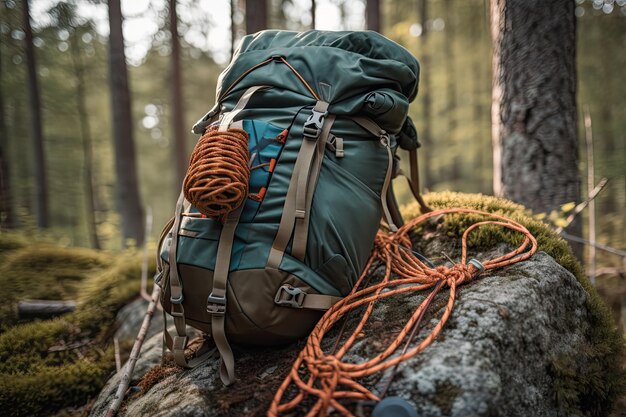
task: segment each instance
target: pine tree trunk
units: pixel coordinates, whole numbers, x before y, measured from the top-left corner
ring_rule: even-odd
[[[40,228],[47,228],[49,224],[48,201],[48,192],[43,133],[40,96],[39,90],[32,30],[30,22],[30,17],[29,0],[23,0],[23,21],[25,37],[25,42],[27,73],[27,82],[31,120],[30,125],[34,159],[34,166],[36,190],[36,212],[37,226]]]
[[[125,246],[127,239],[133,239],[138,246],[143,245],[144,235],[143,213],[141,205],[137,177],[130,96],[122,30],[122,17],[120,5],[120,0],[108,0],[110,29],[109,48],[109,74],[113,123],[113,137],[115,162],[117,201],[121,219],[122,233]]]
[[[380,6],[380,0],[366,0],[366,23],[367,29],[372,31],[381,32]]]
[[[75,76],[77,84],[76,89],[76,108],[79,121],[83,152],[83,176],[85,195],[85,211],[87,231],[89,238],[92,249],[101,249],[95,216],[96,198],[96,193],[94,189],[93,156],[92,140],[86,101],[87,94],[84,73],[85,70],[79,47],[79,37],[76,29],[74,29],[71,50]]]
[[[238,6],[238,0],[230,0],[230,21],[231,43],[231,47],[230,52],[231,60],[234,55],[234,52],[236,47],[235,45],[237,33],[235,20],[235,16],[236,10]]]
[[[266,29],[268,25],[267,0],[246,0],[245,7],[246,30],[248,34],[254,33]]]
[[[420,93],[422,98],[423,116],[420,139],[424,146],[420,150],[420,157],[423,161],[422,166],[424,167],[421,179],[424,188],[427,189],[432,186],[432,167],[430,155],[434,154],[434,144],[431,139],[431,105],[430,88],[429,61],[430,55],[428,42],[429,36],[427,25],[428,13],[427,0],[418,0],[418,6],[420,18],[420,23],[422,28],[421,39],[422,50],[420,57],[421,64],[420,75]]]
[[[16,226],[14,217],[12,191],[10,181],[10,174],[7,160],[6,145],[8,142],[8,131],[6,121],[3,81],[4,72],[3,67],[3,55],[0,47],[0,230],[10,229]],[[0,33],[1,38],[3,33]],[[0,40],[0,45],[3,43]]]
[[[172,50],[171,59],[171,78],[170,82],[172,102],[172,128],[174,148],[176,163],[175,189],[178,193],[182,184],[188,165],[188,157],[186,147],[186,132],[184,118],[183,89],[182,84],[181,52],[180,41],[178,31],[178,22],[176,6],[178,0],[169,0],[169,13]]]
[[[578,170],[578,147],[576,125],[576,110],[575,27],[574,2],[570,0],[491,0],[492,30],[494,44],[493,67],[493,91],[494,189],[496,193],[521,203],[537,212],[547,212],[566,202],[580,201],[580,180]]]

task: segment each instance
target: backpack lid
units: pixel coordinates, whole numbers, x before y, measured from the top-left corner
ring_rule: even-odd
[[[391,134],[399,132],[408,112],[408,103],[414,99],[418,90],[419,63],[406,49],[375,31],[343,31],[339,32],[317,31],[298,32],[277,30],[267,30],[243,37],[230,64],[220,75],[216,94],[218,102],[222,102],[234,92],[236,96],[249,87],[255,85],[267,85],[289,90],[314,104],[315,100],[301,81],[290,73],[286,65],[268,64],[249,71],[260,63],[272,58],[284,57],[322,99],[330,103],[329,112],[343,116],[350,116],[365,112]]]

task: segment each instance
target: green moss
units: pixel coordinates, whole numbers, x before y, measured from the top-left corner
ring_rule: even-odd
[[[45,248],[22,253],[18,251],[11,256],[11,263],[6,263],[16,269],[29,254],[34,269],[47,273],[51,271],[57,272],[71,264],[74,271],[81,271],[81,276],[71,294],[79,303],[75,312],[53,319],[17,325],[0,334],[0,408],[9,416],[24,416],[50,414],[63,407],[83,404],[97,394],[114,369],[112,348],[108,343],[116,312],[139,293],[140,261],[136,256],[119,256],[113,266],[107,256],[93,252],[74,249]],[[54,278],[48,277],[39,279],[38,284]],[[59,267],[47,271],[52,263]]]
[[[470,208],[504,215],[524,225],[537,239],[539,249],[551,256],[574,275],[587,293],[588,326],[587,343],[580,347],[574,357],[555,358],[549,371],[554,379],[557,398],[563,409],[575,415],[587,415],[600,416],[607,415],[619,396],[626,392],[626,376],[621,366],[624,356],[624,341],[622,335],[616,327],[609,310],[584,273],[583,269],[566,242],[547,225],[533,217],[531,213],[524,207],[504,199],[481,195],[446,192],[428,194],[423,197],[432,208],[439,209],[461,207]],[[504,242],[517,246],[523,239],[519,234],[510,232],[498,227],[485,227],[472,234],[468,239],[469,251],[479,251]],[[468,226],[484,218],[476,215],[455,215],[444,216],[438,227],[451,236],[460,237]],[[403,208],[405,218],[413,218],[421,214],[416,203]]]
[[[0,263],[6,255],[15,250],[23,247],[27,245],[27,241],[21,233],[2,231],[0,234]]]
[[[0,331],[17,323],[16,308],[17,301],[24,299],[39,299],[68,300],[76,298],[83,281],[89,276],[105,268],[111,264],[113,258],[102,253],[87,249],[77,248],[64,248],[47,245],[33,244],[17,248],[0,260],[0,297],[3,301],[0,305]]]

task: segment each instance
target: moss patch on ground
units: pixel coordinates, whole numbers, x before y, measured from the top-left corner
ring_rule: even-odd
[[[75,300],[81,287],[88,277],[110,266],[113,260],[111,256],[98,252],[81,248],[65,248],[52,246],[48,244],[17,247],[0,260],[0,297],[3,301],[0,305],[0,333],[18,322],[16,311],[17,301],[25,299],[68,300]]]
[[[55,318],[8,326],[14,318],[2,311],[0,319],[7,326],[0,335],[0,408],[6,416],[49,415],[64,407],[82,405],[97,394],[115,368],[113,349],[110,338],[117,311],[138,294],[141,262],[136,255],[123,255],[117,257],[86,249],[32,246],[20,246],[0,260],[0,285],[4,301],[8,296],[13,300],[24,298],[74,299],[79,303],[75,312]]]
[[[615,404],[618,398],[626,392],[626,375],[621,365],[624,360],[624,341],[623,336],[616,326],[609,310],[586,276],[582,267],[565,241],[547,225],[533,217],[531,212],[522,206],[504,199],[476,194],[465,194],[449,192],[431,193],[424,196],[427,203],[434,209],[441,209],[463,207],[504,215],[524,225],[537,238],[539,249],[551,256],[574,275],[588,294],[587,305],[589,314],[588,343],[581,347],[574,358],[555,358],[552,366],[547,371],[553,376],[557,392],[557,400],[563,410],[568,410],[572,415],[605,416],[609,414],[611,404]],[[468,251],[478,251],[493,247],[503,242],[516,246],[522,242],[523,237],[500,227],[487,226],[479,229],[468,237]],[[459,239],[466,228],[477,221],[484,220],[481,215],[454,214],[443,217],[436,226],[438,231]],[[405,219],[415,218],[421,214],[417,203],[403,208]]]

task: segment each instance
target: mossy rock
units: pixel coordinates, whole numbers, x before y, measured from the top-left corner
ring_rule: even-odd
[[[537,239],[539,250],[544,251],[574,275],[587,293],[587,307],[590,314],[587,339],[589,343],[584,347],[577,358],[569,357],[556,358],[548,371],[555,376],[557,383],[557,401],[573,415],[609,415],[605,404],[614,404],[619,397],[626,394],[626,373],[621,365],[625,362],[624,353],[626,341],[616,325],[610,311],[585,274],[582,266],[573,254],[567,242],[543,222],[534,217],[530,211],[522,206],[505,199],[477,194],[468,194],[451,192],[427,193],[424,198],[428,205],[434,209],[445,209],[459,207],[469,208],[503,215],[525,226]],[[497,227],[483,227],[468,238],[468,246],[476,251],[495,246],[502,241],[512,245],[519,245],[523,239],[520,234]],[[477,215],[460,215],[455,214],[443,217],[438,227],[449,236],[459,238],[468,226],[484,218]],[[421,214],[419,206],[415,203],[402,208],[405,219],[413,219]]]
[[[83,405],[100,390],[105,381],[115,369],[112,344],[110,338],[117,311],[139,293],[141,262],[137,255],[118,255],[113,263],[113,256],[85,249],[50,247],[24,247],[9,254],[0,268],[0,280],[14,292],[11,297],[71,298],[78,301],[77,309],[73,312],[57,318],[16,325],[0,334],[0,408],[5,416],[26,416],[50,414],[64,407]],[[70,277],[73,285],[60,286],[58,282]],[[20,283],[16,285],[11,281],[20,276]],[[55,291],[46,291],[47,287]]]
[[[426,196],[428,203],[435,208],[466,207],[503,214],[527,226],[538,240],[540,252],[527,261],[494,271],[460,288],[454,310],[442,333],[424,352],[402,363],[388,393],[409,400],[425,416],[561,415],[576,416],[606,416],[623,388],[624,375],[620,370],[622,340],[607,310],[587,280],[566,242],[522,207],[505,200],[477,195],[439,193]],[[159,335],[146,342],[134,379],[142,391],[126,399],[120,414],[130,416],[156,415],[263,416],[303,343],[262,349],[236,348],[238,380],[232,387],[224,387],[218,378],[219,359],[208,360],[206,364],[190,370],[158,366],[146,374],[149,368],[161,363]],[[362,330],[362,338],[348,354],[355,363],[374,357],[403,326],[406,319],[424,299],[424,293],[411,293],[404,297],[384,299],[374,310],[371,322]],[[445,247],[448,255],[458,260],[460,236],[469,223],[479,219],[475,216],[452,216],[428,222],[414,233],[414,243],[430,255]],[[486,227],[471,235],[469,252],[481,259],[492,259],[519,242],[519,238],[498,228]],[[119,379],[118,374],[110,380],[91,410],[93,416],[101,416],[113,398]],[[447,291],[441,291],[424,317],[425,334],[447,307]],[[381,375],[360,381],[369,389],[378,389],[386,377]],[[420,215],[416,204],[404,208],[405,219]],[[323,343],[331,347],[337,334],[336,328]],[[307,404],[303,404],[293,415],[306,415]],[[348,335],[357,320],[355,316],[347,321]],[[381,275],[381,269],[371,271],[374,280]]]

